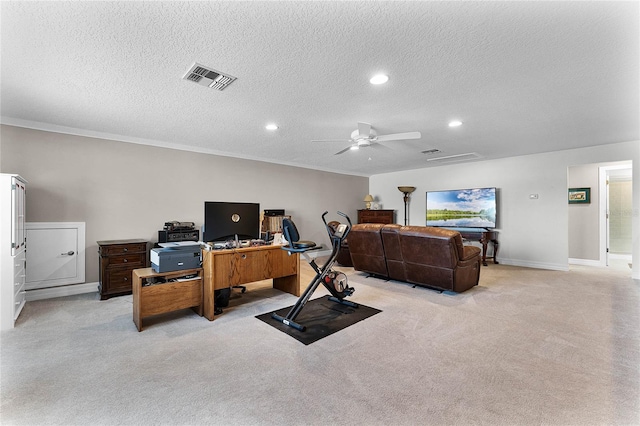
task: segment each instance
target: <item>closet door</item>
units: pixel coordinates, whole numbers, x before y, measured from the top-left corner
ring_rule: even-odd
[[[85,248],[84,223],[26,223],[26,230],[29,247],[27,251],[27,260],[26,289],[31,290],[79,283],[83,283],[85,278]]]

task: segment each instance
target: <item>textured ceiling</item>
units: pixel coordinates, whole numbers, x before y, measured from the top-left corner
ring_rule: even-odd
[[[639,2],[279,2],[2,2],[1,7],[1,114],[3,123],[212,153],[366,176],[383,172],[428,167],[427,158],[472,153],[487,159],[627,141],[639,140],[639,15]],[[369,148],[333,155],[349,145],[347,140],[359,121],[370,122],[379,134],[420,131],[421,140],[387,142],[388,149]],[[181,79],[195,61],[238,78],[225,91],[217,91]],[[367,80],[378,71],[391,76],[386,85],[372,86]],[[447,123],[454,118],[464,122],[460,128],[448,128]],[[270,121],[281,127],[273,133],[263,128]],[[344,142],[310,142],[314,139],[344,139]],[[420,152],[437,148],[441,153],[429,156]]]

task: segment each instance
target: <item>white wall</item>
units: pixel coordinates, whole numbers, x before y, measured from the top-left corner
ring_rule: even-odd
[[[486,161],[466,163],[375,175],[370,178],[370,192],[386,208],[397,209],[397,223],[404,223],[404,207],[402,196],[397,187],[401,185],[411,185],[417,188],[411,197],[410,210],[410,225],[425,225],[426,191],[494,186],[499,188],[498,226],[500,246],[498,260],[506,264],[561,270],[568,270],[568,233],[567,173],[570,166],[603,162],[633,160],[633,277],[640,280],[640,141],[629,142]],[[530,199],[529,194],[538,194],[538,199]],[[597,229],[585,231],[597,233]]]

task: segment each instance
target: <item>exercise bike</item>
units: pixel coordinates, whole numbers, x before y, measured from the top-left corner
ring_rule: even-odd
[[[300,331],[305,331],[305,326],[294,321],[319,285],[322,284],[332,295],[329,300],[358,309],[358,304],[343,299],[349,296],[356,290],[348,286],[346,274],[332,270],[340,248],[342,243],[350,231],[352,226],[350,219],[347,215],[339,211],[337,213],[347,219],[347,224],[340,223],[334,228],[328,224],[325,218],[328,212],[326,210],[321,216],[329,235],[332,246],[332,252],[325,264],[321,268],[316,264],[315,259],[310,258],[306,252],[323,248],[310,241],[300,241],[299,234],[295,225],[290,219],[283,219],[283,236],[289,244],[281,248],[288,251],[290,255],[294,253],[301,253],[316,272],[315,276],[296,303],[285,317],[272,313],[272,318]]]

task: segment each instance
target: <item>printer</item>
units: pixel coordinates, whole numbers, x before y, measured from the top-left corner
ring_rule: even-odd
[[[198,268],[201,266],[201,251],[200,244],[191,242],[188,244],[175,242],[160,244],[162,247],[153,248],[150,253],[151,266],[154,272],[159,273]]]

